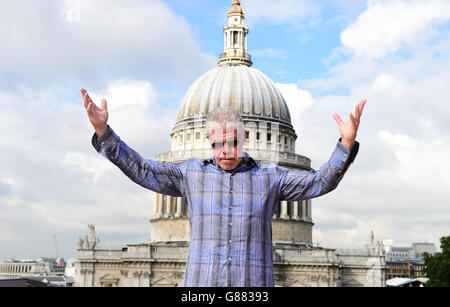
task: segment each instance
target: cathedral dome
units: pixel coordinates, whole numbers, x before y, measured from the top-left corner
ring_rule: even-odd
[[[252,67],[252,57],[248,54],[247,41],[249,30],[244,23],[245,18],[239,0],[234,0],[228,19],[228,23],[224,28],[224,49],[219,58],[218,66],[210,70],[197,79],[188,90],[180,104],[177,120],[171,132],[171,151],[157,155],[156,160],[176,163],[190,159],[209,159],[213,153],[207,135],[206,119],[208,114],[218,107],[232,107],[241,114],[245,127],[244,151],[256,161],[265,164],[276,164],[282,167],[301,170],[310,170],[311,159],[294,153],[297,135],[292,125],[289,109],[280,91],[269,77],[257,69]],[[151,235],[151,242],[182,242],[189,241],[190,233],[188,214],[183,197],[175,197],[156,193]],[[274,216],[272,237],[274,242],[291,244],[293,241],[311,243],[312,237],[311,200],[301,201],[281,201]]]
[[[245,65],[224,65],[212,69],[196,80],[187,92],[180,105],[176,126],[191,121],[195,118],[205,117],[210,112],[217,107],[222,106],[231,106],[240,112],[245,122],[248,121],[259,121],[264,120],[270,122],[277,122],[283,126],[292,127],[290,115],[288,107],[280,91],[270,79],[260,71],[252,67]]]

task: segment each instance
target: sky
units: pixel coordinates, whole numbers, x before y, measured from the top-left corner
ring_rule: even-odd
[[[75,257],[78,239],[88,235],[87,224],[95,224],[97,236],[105,243],[141,243],[149,241],[152,206],[151,192],[133,183],[108,161],[97,153],[91,145],[93,130],[82,104],[79,88],[86,88],[99,104],[101,98],[107,98],[110,115],[109,123],[123,140],[142,155],[150,159],[161,153],[170,151],[170,132],[175,122],[181,99],[195,80],[214,67],[223,48],[223,29],[232,0],[41,0],[0,0],[0,42],[0,157],[0,259],[56,257],[53,235],[57,238],[59,254],[67,259]],[[274,81],[281,91],[290,109],[293,125],[297,134],[296,153],[310,158],[315,170],[327,161],[340,135],[332,113],[337,113],[346,119],[360,99],[367,99],[357,138],[361,145],[358,156],[335,191],[312,201],[313,242],[325,248],[358,248],[368,243],[371,230],[377,240],[392,239],[395,246],[409,246],[416,241],[439,244],[439,239],[450,234],[450,164],[446,163],[450,153],[450,2],[446,0],[276,0],[241,0],[249,30],[248,45],[254,66]]]

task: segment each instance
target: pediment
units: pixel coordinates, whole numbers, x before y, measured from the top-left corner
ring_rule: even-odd
[[[287,284],[288,287],[310,287],[310,286],[298,280],[296,280],[292,282]]]
[[[161,277],[152,281],[151,286],[154,287],[177,287],[178,285],[178,283],[167,277],[163,276],[164,277]]]
[[[99,278],[100,282],[106,283],[107,282],[113,282],[117,283],[119,280],[119,278],[115,276],[109,274],[109,273],[104,275]]]
[[[344,287],[364,287],[364,285],[363,284],[359,282],[354,279],[350,279],[352,280],[347,281],[344,283],[343,284]]]

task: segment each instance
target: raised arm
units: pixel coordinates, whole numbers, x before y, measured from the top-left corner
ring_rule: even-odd
[[[307,199],[317,197],[325,194],[335,189],[343,177],[348,168],[354,160],[359,150],[359,143],[355,140],[359,126],[360,120],[366,100],[362,100],[356,106],[354,115],[350,113],[348,122],[343,122],[338,114],[334,114],[334,118],[338,124],[341,136],[341,138],[330,158],[319,170],[304,171],[300,170],[283,169],[279,178],[280,196],[280,200],[289,200],[293,201]]]
[[[144,159],[140,155],[121,140],[107,124],[108,118],[107,103],[105,99],[102,99],[102,108],[97,107],[88,94],[86,90],[81,89],[84,104],[90,121],[94,128],[95,132],[92,138],[92,143],[95,149],[118,167],[127,176],[133,181],[143,187],[162,194],[166,194],[177,197],[182,195],[184,177],[180,169],[178,164]]]

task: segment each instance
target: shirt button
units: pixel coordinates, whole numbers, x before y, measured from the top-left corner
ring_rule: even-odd
[[[231,257],[227,259],[230,261],[233,259]]]
[[[232,226],[232,223],[229,223],[229,226]]]
[[[232,240],[227,241],[231,244],[232,242]]]
[[[101,145],[104,145],[104,142],[101,142]]]

